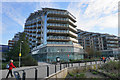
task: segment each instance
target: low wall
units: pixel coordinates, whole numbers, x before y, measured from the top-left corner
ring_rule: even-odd
[[[48,80],[52,78],[65,78],[66,77],[68,72],[68,68],[65,68],[53,74],[48,77],[45,78]]]

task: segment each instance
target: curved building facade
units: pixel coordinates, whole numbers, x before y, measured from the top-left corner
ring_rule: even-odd
[[[56,57],[60,57],[61,60],[66,61],[67,61],[71,59],[82,59],[84,58],[83,53],[84,55],[84,51],[82,47],[78,43],[77,37],[78,39],[77,33],[76,24],[76,18],[70,13],[66,10],[57,9],[49,8],[42,8],[42,10],[38,10],[37,12],[31,13],[31,14],[27,19],[25,24],[25,28],[24,31],[27,35],[29,38],[29,42],[31,50],[33,57],[39,61],[48,61],[53,62],[51,61],[56,61]]]

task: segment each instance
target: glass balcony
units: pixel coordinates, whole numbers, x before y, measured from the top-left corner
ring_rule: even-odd
[[[118,41],[106,41],[109,43],[118,43]]]
[[[41,32],[41,29],[37,29],[37,32]]]
[[[32,41],[36,41],[36,38],[32,38]]]
[[[51,29],[47,30],[47,32],[58,33],[68,33],[68,30],[49,30]]]
[[[61,26],[65,27],[69,27],[68,26],[67,24],[56,24],[48,23],[47,26],[56,26],[63,27]]]
[[[49,44],[71,44],[68,42],[46,42]]]
[[[58,39],[64,40],[68,40],[69,38],[70,37],[60,36],[48,36],[47,39],[53,39],[58,40],[56,39],[60,40]]]
[[[41,37],[40,33],[39,35],[38,33],[37,37]]]
[[[41,26],[41,24],[38,24],[38,26]]]
[[[36,34],[32,34],[32,36],[36,36]]]
[[[33,29],[32,32],[36,32],[36,29]]]
[[[66,12],[60,11],[48,11],[48,14],[55,14],[62,15],[66,15]]]
[[[31,29],[27,29],[31,32],[34,30]]]
[[[63,18],[53,17],[49,17],[46,19],[50,20],[54,20],[63,21],[68,21],[68,18]]]

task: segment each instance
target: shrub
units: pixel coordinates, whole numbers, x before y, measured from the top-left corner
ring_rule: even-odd
[[[95,71],[93,71],[92,74],[97,74],[97,72]]]
[[[77,74],[76,77],[83,78],[85,77],[85,74],[83,73],[79,73],[81,74]]]
[[[70,73],[68,74],[73,77],[74,77],[74,74]]]
[[[115,70],[113,69],[118,70],[119,68],[118,62],[110,61],[111,62],[107,63],[100,68],[103,69],[107,71],[110,70]]]
[[[26,56],[26,57],[22,59],[22,64],[21,62],[22,66],[37,66],[38,64],[38,63],[34,58],[33,59],[31,55],[30,55]]]

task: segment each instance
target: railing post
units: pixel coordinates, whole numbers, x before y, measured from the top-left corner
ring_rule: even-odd
[[[47,64],[47,78],[49,75],[49,66]]]
[[[91,60],[91,64],[92,66],[92,62]]]
[[[65,68],[65,64],[63,64],[63,68]]]
[[[23,71],[23,80],[25,80],[26,74],[24,70]]]
[[[85,67],[87,65],[87,61],[85,61]]]
[[[95,60],[95,61],[97,65],[97,60]]]
[[[56,63],[55,65],[55,74],[56,72]]]
[[[73,63],[71,63],[71,64],[73,68]]]
[[[80,67],[80,62],[79,65]]]
[[[100,59],[99,64],[101,64],[101,60]]]
[[[61,62],[60,64],[60,71],[61,69]]]
[[[66,66],[67,68],[67,64],[66,62]]]
[[[35,80],[37,80],[37,69],[35,67]]]

